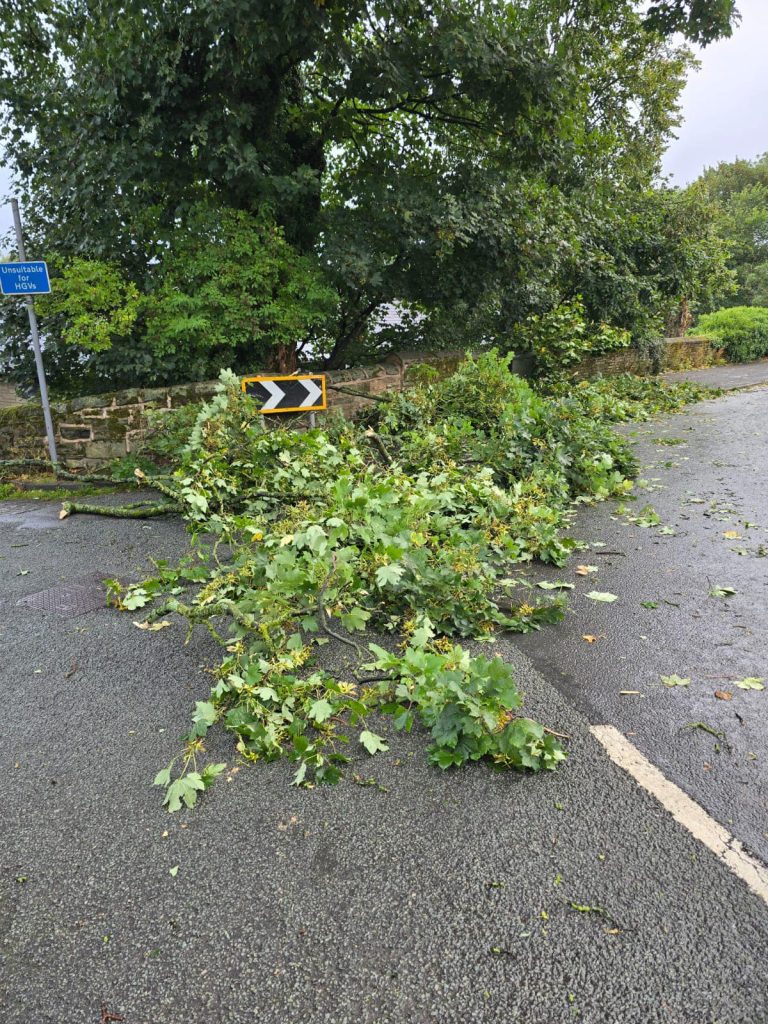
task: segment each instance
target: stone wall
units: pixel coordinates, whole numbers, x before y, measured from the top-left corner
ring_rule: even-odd
[[[147,415],[150,410],[168,410],[209,398],[215,391],[215,382],[208,382],[164,388],[134,389],[52,403],[52,408],[59,458],[69,468],[93,468],[135,451],[147,426]],[[329,414],[341,414],[348,417],[360,409],[370,406],[370,399],[334,390],[334,385],[372,396],[404,388],[410,368],[419,363],[429,363],[443,376],[452,373],[463,357],[463,352],[432,353],[408,352],[392,355],[379,365],[327,372]],[[15,408],[0,408],[0,460],[15,458],[46,459],[45,429],[40,405],[27,403]],[[603,357],[587,360],[578,369],[583,376],[627,372],[648,372],[649,367],[634,350],[622,350]],[[705,339],[669,339],[666,364],[672,369],[706,364],[713,356]],[[523,376],[531,375],[532,359],[523,356],[515,358],[511,367]]]
[[[643,357],[636,348],[620,349],[602,356],[591,357],[582,361],[577,368],[577,375],[583,378],[592,377],[599,373],[606,376],[624,373],[649,374],[652,370],[651,360]],[[707,366],[712,364],[715,358],[715,353],[708,339],[700,337],[665,338],[665,343],[663,363],[664,369],[687,369]]]
[[[151,410],[168,410],[210,398],[215,391],[216,381],[174,387],[133,389],[51,403],[59,459],[69,468],[94,468],[136,450],[148,424],[147,414]],[[460,351],[436,354],[406,353],[395,355],[374,366],[327,372],[328,413],[347,416],[370,404],[370,399],[333,390],[334,384],[372,397],[391,390],[402,390],[410,367],[427,361],[442,375],[450,375],[464,356]],[[0,409],[0,460],[16,458],[47,459],[44,422],[40,406],[33,402],[16,408]]]
[[[23,400],[17,394],[15,387],[11,384],[4,381],[0,380],[0,409],[14,407],[23,404]]]

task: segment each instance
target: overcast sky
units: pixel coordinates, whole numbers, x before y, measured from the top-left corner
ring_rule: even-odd
[[[738,0],[742,21],[731,39],[716,42],[699,53],[702,65],[699,71],[691,75],[682,97],[684,120],[664,159],[664,173],[670,176],[673,184],[683,185],[695,179],[705,167],[740,157],[753,158],[768,150],[768,0]],[[0,236],[12,226],[10,206],[0,205]],[[8,186],[7,172],[0,168],[0,204],[6,202]],[[29,254],[42,259],[43,254]]]
[[[683,185],[695,179],[705,167],[740,157],[750,159],[768,151],[768,3],[764,0],[737,0],[742,20],[731,38],[714,43],[698,53],[702,68],[691,75],[682,96],[682,109],[684,120],[664,159],[664,172],[670,175],[674,184]]]

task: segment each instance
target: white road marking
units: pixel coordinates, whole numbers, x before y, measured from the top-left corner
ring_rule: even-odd
[[[266,390],[270,393],[270,397],[262,407],[262,411],[270,410],[275,408],[283,398],[285,393],[283,389],[273,381],[264,380],[260,382]]]
[[[590,725],[590,731],[603,746],[611,759],[634,778],[643,788],[651,794],[697,839],[710,849],[730,870],[741,878],[755,894],[768,903],[768,868],[745,851],[741,843],[681,789],[669,780],[615,727],[608,725]]]
[[[312,380],[302,380],[301,382],[307,391],[307,396],[300,404],[301,408],[314,405],[318,403],[322,396],[322,389]]]

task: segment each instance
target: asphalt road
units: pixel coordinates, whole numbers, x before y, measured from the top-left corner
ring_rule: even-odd
[[[185,546],[178,521],[127,522],[76,516],[59,524],[54,508],[0,507],[0,642],[3,654],[0,735],[0,1018],[4,1024],[97,1024],[102,1006],[131,1024],[440,1024],[562,1024],[761,1024],[768,1019],[768,986],[763,965],[768,908],[605,756],[586,729],[593,698],[574,708],[576,686],[547,683],[516,646],[501,638],[495,650],[514,664],[531,714],[572,737],[567,764],[547,777],[497,773],[478,765],[444,774],[425,765],[422,736],[393,737],[390,753],[372,760],[363,754],[351,770],[380,783],[301,791],[291,788],[288,765],[248,766],[218,782],[195,811],[168,816],[151,777],[177,753],[193,702],[209,691],[205,669],[218,655],[206,633],[198,632],[186,646],[181,623],[155,634],[138,631],[130,616],[102,608],[70,619],[16,603],[22,598],[89,573],[136,578],[152,556],[174,558]],[[760,576],[739,577],[753,557],[735,555],[721,542],[738,594],[726,604],[693,592],[668,613],[635,609],[618,578],[626,559],[600,556],[599,588],[622,594],[610,607],[575,597],[610,640],[586,646],[583,676],[610,704],[599,720],[630,707],[613,698],[612,661],[648,658],[673,612],[686,626],[664,669],[699,671],[702,660],[682,649],[702,647],[704,630],[731,639],[736,623],[754,628]],[[687,591],[682,541],[614,523],[601,508],[584,514],[595,540],[635,541],[659,558],[645,567],[649,596]],[[659,456],[682,462],[676,474],[657,471],[668,485],[703,489],[690,464],[695,433],[730,424],[745,400],[759,418],[766,394],[723,399],[672,421],[668,436],[685,436],[690,448],[663,447]],[[709,716],[744,711],[746,725],[727,727],[736,751],[738,729],[751,730],[768,693],[739,693],[730,704],[706,703]],[[649,672],[647,699],[631,706],[666,717],[705,684],[678,691],[653,690]],[[575,618],[539,637],[542,645],[581,665],[582,649],[572,638]],[[705,520],[694,537],[701,547],[687,560],[695,565],[720,549],[722,522]],[[711,737],[684,735],[676,741],[692,767],[711,753]],[[738,662],[740,674],[760,675],[756,628]],[[236,765],[228,737],[212,736],[210,756]],[[758,730],[748,744],[760,758],[738,768],[757,780],[763,753]],[[685,506],[675,523],[686,531],[708,505]],[[721,753],[705,784],[718,780],[730,754]],[[708,609],[703,621],[684,620],[694,606]],[[708,671],[728,673],[737,664],[718,660]],[[751,451],[759,423],[737,445]],[[671,489],[648,495],[661,508]],[[709,467],[718,474],[735,490],[727,468]],[[748,501],[738,514],[759,520]],[[326,648],[329,663],[349,653]],[[632,622],[612,617],[632,607]],[[658,565],[671,570],[662,589]]]
[[[536,577],[575,583],[568,619],[557,629],[515,640],[540,671],[593,723],[614,724],[660,768],[741,839],[746,846],[768,863],[768,419],[768,386],[692,406],[686,412],[631,428],[647,485],[621,515],[614,501],[578,513],[572,534],[597,546],[583,552],[564,570],[539,571]],[[627,517],[639,517],[649,504],[660,518],[660,526],[640,527]],[[764,678],[765,691],[744,690],[733,684],[748,677]],[[618,599],[607,605],[584,597],[593,590],[615,594]],[[688,686],[664,687],[661,677],[674,675],[692,680]],[[598,571],[583,578],[574,572],[574,563],[598,565]],[[736,591],[728,596],[710,596],[718,587]],[[693,723],[702,723],[721,735],[716,736]]]

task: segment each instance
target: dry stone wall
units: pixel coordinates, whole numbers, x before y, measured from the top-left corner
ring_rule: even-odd
[[[133,389],[51,403],[59,458],[68,468],[95,468],[136,450],[148,424],[148,413],[152,410],[174,409],[187,404],[206,400],[214,394],[216,381],[163,388]],[[378,365],[327,372],[328,384],[340,386],[363,394],[354,396],[328,388],[328,414],[349,416],[371,403],[364,395],[374,396],[390,391],[402,390],[410,367],[426,361],[444,375],[452,373],[464,355],[460,351],[435,354],[405,353],[393,356]],[[40,406],[31,402],[15,408],[0,409],[0,460],[16,458],[46,459],[45,427]]]
[[[147,414],[152,410],[173,409],[210,398],[216,388],[214,381],[172,387],[134,389],[52,403],[52,411],[60,460],[70,468],[94,468],[135,451],[147,426]],[[407,353],[394,354],[378,365],[328,372],[328,414],[350,416],[371,402],[364,395],[374,396],[403,389],[410,368],[417,364],[428,363],[444,376],[453,372],[464,355],[460,352],[432,353]],[[0,408],[0,460],[14,458],[47,459],[43,416],[39,405],[27,403],[13,408]],[[711,359],[709,344],[703,339],[671,339],[667,347],[667,364],[672,368],[707,364]],[[645,372],[649,369],[633,350],[625,350],[585,362],[580,369],[585,376],[597,373]],[[533,365],[527,357],[513,360],[513,369],[524,376],[530,374]],[[361,392],[362,396],[334,390],[334,386]]]

